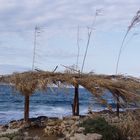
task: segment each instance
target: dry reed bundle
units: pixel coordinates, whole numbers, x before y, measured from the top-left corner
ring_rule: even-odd
[[[119,63],[122,51],[122,49],[124,45],[126,39],[128,35],[132,28],[136,27],[140,22],[140,10],[139,10],[135,13],[137,14],[133,17],[131,22],[127,29],[127,30],[122,40],[119,52],[117,60],[116,69],[116,75],[118,72]]]

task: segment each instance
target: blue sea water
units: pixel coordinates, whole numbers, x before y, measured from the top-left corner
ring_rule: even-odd
[[[73,102],[74,92],[74,88],[62,88],[52,87],[54,88],[49,88],[45,91],[36,91],[30,98],[30,117],[44,116],[53,117],[59,117],[68,116],[72,114],[72,109],[71,105]],[[8,85],[0,85],[0,124],[8,123],[9,121],[14,120],[22,119],[24,114],[24,96],[23,96],[19,93],[15,91],[13,87]],[[104,105],[99,104],[94,96],[85,89],[80,87],[79,92],[80,114],[83,115],[88,113],[89,106],[92,110],[96,111],[100,111],[106,109],[106,106]],[[105,98],[109,100],[107,101],[115,107],[115,103],[111,95],[112,94],[106,94],[108,95],[103,98]]]

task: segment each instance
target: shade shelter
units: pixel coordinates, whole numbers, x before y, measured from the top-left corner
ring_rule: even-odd
[[[60,86],[60,84],[67,85],[73,85],[75,89],[75,93],[72,107],[73,115],[79,115],[79,96],[78,90],[79,86],[83,86],[86,89],[97,98],[98,102],[102,104],[106,104],[111,111],[111,107],[103,97],[104,91],[109,90],[112,94],[114,98],[117,102],[117,115],[119,115],[119,109],[121,105],[120,100],[121,100],[125,103],[132,103],[136,102],[140,100],[140,79],[132,77],[120,75],[104,75],[90,74],[60,73],[51,72],[43,71],[39,71],[31,72],[33,71],[29,71],[27,72],[20,73],[16,73],[9,75],[4,75],[0,77],[0,83],[2,83],[11,84],[15,86],[16,90],[18,90],[21,94],[25,96],[24,115],[24,119],[27,123],[29,119],[29,107],[30,95],[32,95],[36,89],[39,89],[44,90],[49,86],[52,84],[54,85]]]

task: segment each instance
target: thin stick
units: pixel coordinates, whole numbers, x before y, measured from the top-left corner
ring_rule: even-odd
[[[36,25],[34,33],[34,43],[33,56],[32,68],[32,72],[34,69],[35,60],[36,48],[36,43],[37,33],[37,29],[38,29]]]
[[[126,38],[129,32],[130,31],[127,31],[122,41],[121,45],[118,56],[116,67],[116,75],[118,72],[119,63],[122,51],[123,46]]]
[[[81,70],[81,74],[83,71],[85,62],[88,49],[89,45],[92,32],[92,30],[90,31],[88,31],[88,39],[86,47],[86,49],[83,61]]]
[[[77,45],[78,49],[77,56],[76,68],[78,71],[79,59],[80,48],[79,41],[79,26],[78,24],[77,35]]]
[[[79,71],[74,69],[74,68],[69,67],[61,64],[61,66],[62,66],[69,69],[79,73]]]
[[[100,14],[99,13],[97,13],[101,11],[97,10],[96,9],[95,18],[92,23],[91,28],[88,28],[88,38],[87,42],[86,49],[83,60],[81,71],[82,74],[83,71],[85,62],[87,54],[87,53],[89,46],[90,41],[92,33],[92,30],[94,29],[92,29],[95,25],[96,21],[96,17]]]

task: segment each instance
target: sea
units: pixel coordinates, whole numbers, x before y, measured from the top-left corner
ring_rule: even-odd
[[[56,117],[62,118],[64,116],[68,116],[72,115],[72,107],[74,95],[74,88],[72,87],[48,87],[45,91],[41,91],[39,90],[35,91],[33,95],[30,96],[30,118],[35,117],[41,116]],[[22,94],[15,90],[13,86],[9,85],[0,85],[0,124],[5,124],[13,120],[18,120],[23,118],[24,114],[24,97]],[[96,111],[101,111],[107,109],[106,105],[103,105],[99,103],[95,96],[80,86],[79,91],[79,101],[80,115],[85,115],[87,114],[89,110]],[[103,98],[107,99],[108,103],[112,105],[114,109],[116,104],[111,94],[107,91],[104,92],[108,92]]]

